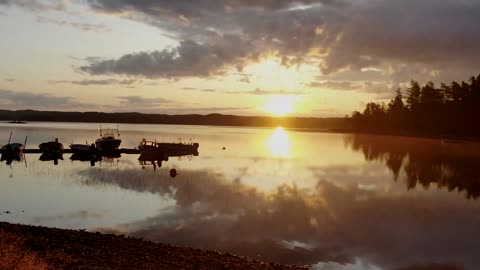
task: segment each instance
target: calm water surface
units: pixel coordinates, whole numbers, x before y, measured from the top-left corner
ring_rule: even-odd
[[[89,162],[71,161],[69,153],[57,164],[38,160],[40,155],[28,154],[25,161],[0,165],[0,221],[57,227],[120,233],[172,244],[222,250],[268,261],[311,265],[315,269],[480,269],[480,175],[480,145],[473,143],[448,143],[437,140],[343,134],[331,134],[273,129],[121,124],[122,147],[136,147],[142,138],[164,141],[192,140],[200,143],[199,157],[172,158],[157,169],[139,164],[138,155],[123,155],[117,159],[104,159],[92,167]],[[98,136],[98,124],[58,123],[31,123],[24,125],[0,124],[0,140],[5,144],[11,131],[15,132],[12,141],[22,142],[28,134],[27,148],[37,147],[39,143],[58,137],[63,144],[93,142]],[[168,175],[171,168],[176,168],[180,175],[173,179]]]

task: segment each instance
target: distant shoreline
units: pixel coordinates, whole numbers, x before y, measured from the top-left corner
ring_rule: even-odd
[[[122,124],[152,124],[206,126],[225,127],[271,128],[282,127],[289,130],[308,132],[337,133],[340,134],[363,134],[387,136],[394,136],[424,138],[436,139],[448,141],[480,141],[477,137],[444,134],[430,134],[418,132],[404,131],[399,130],[391,131],[356,129],[352,123],[350,118],[326,118],[304,117],[279,117],[257,116],[243,116],[216,114],[199,115],[201,114],[178,115],[131,113],[114,113],[92,112],[70,112],[23,110],[11,111],[13,110],[0,110],[0,119],[6,123],[11,121],[26,122],[47,122],[70,123],[94,123],[99,124],[103,123]]]
[[[3,121],[46,122],[75,122],[96,123],[135,124],[162,124],[185,125],[229,126],[256,127],[276,127],[280,126],[287,128],[330,130],[342,129],[346,128],[346,120],[343,118],[326,118],[304,117],[279,117],[257,116],[243,116],[216,114],[217,113],[204,115],[197,114],[179,115],[158,114],[128,113],[79,112],[42,111],[28,110],[19,110],[15,111],[9,110],[0,110],[0,118]]]

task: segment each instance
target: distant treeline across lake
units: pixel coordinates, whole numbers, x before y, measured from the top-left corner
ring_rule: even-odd
[[[265,127],[274,127],[281,126],[287,128],[307,128],[338,131],[343,131],[348,128],[346,118],[317,118],[295,117],[284,117],[280,118],[274,117],[248,116],[241,116],[217,114],[199,115],[200,114],[182,115],[150,114],[136,113],[113,113],[91,112],[71,112],[49,111],[21,110],[14,111],[8,110],[0,110],[0,119],[7,121],[34,121],[57,122],[83,122],[106,123],[127,123],[150,124],[166,124],[189,125],[240,126]]]

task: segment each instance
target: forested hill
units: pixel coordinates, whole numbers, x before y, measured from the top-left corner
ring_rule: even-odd
[[[16,111],[4,110],[0,110],[0,119],[7,121],[13,120],[20,121],[37,121],[60,122],[83,122],[106,123],[124,123],[159,124],[199,125],[232,126],[272,127],[281,126],[287,128],[309,128],[340,131],[345,131],[347,122],[345,118],[316,118],[294,117],[286,117],[280,118],[274,117],[242,116],[215,114],[201,115],[197,114],[187,115],[145,114],[139,113],[113,113],[91,112],[69,112],[47,111],[21,110]]]
[[[404,90],[398,89],[395,96],[388,104],[371,102],[367,104],[363,112],[355,111],[349,119],[349,124],[355,131],[409,135],[453,137],[480,137],[480,74],[476,77],[471,76],[467,82],[452,82],[448,85],[442,83],[438,88],[433,82],[429,82],[422,86],[416,81],[411,81],[409,87]]]

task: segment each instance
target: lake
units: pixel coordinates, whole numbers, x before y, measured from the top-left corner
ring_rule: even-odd
[[[199,156],[187,156],[164,161],[159,168],[139,164],[138,155],[124,154],[119,158],[105,158],[91,166],[90,162],[71,160],[69,153],[55,165],[53,161],[39,161],[39,154],[27,154],[24,161],[0,165],[0,221],[123,234],[176,245],[219,250],[266,261],[292,264],[311,265],[313,269],[371,270],[442,269],[480,269],[480,201],[480,144],[414,138],[293,131],[282,129],[192,126],[119,124],[123,148],[134,148],[143,139],[171,142],[181,139],[200,143]],[[99,124],[83,123],[31,123],[23,125],[0,123],[0,143],[5,144],[13,130],[12,142],[22,142],[28,134],[27,148],[37,148],[40,143],[58,138],[67,148],[70,143],[92,143],[99,135]],[[177,170],[178,176],[172,179],[168,171],[173,168]],[[107,123],[102,127],[117,127]]]

